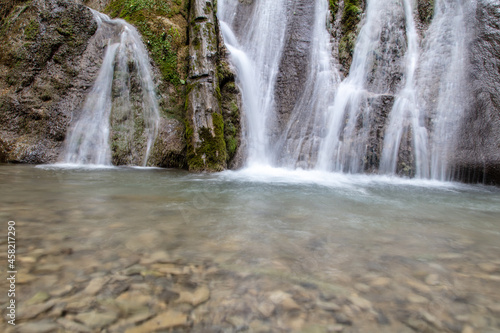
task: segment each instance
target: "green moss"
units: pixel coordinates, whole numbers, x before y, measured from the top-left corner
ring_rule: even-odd
[[[158,15],[167,16],[172,12],[170,1],[158,0],[115,0],[110,3],[107,9],[112,11],[112,15],[122,17],[122,18],[132,16],[138,12],[144,10],[154,12]]]
[[[230,107],[232,112],[234,113],[238,113],[238,117],[239,115],[239,109],[237,105],[234,101],[231,101]]]
[[[50,91],[45,91],[47,92],[43,92],[40,96],[40,99],[43,101],[50,101],[52,99],[52,95]]]
[[[216,91],[216,96],[219,102],[223,99],[222,98],[221,92],[218,84],[215,89]]]
[[[68,37],[73,37],[74,35],[74,28],[71,22],[66,18],[60,23],[60,26],[56,27],[57,32],[62,35]]]
[[[186,123],[186,137],[188,144],[188,166],[190,171],[220,171],[225,168],[227,156],[226,151],[226,143],[224,139],[224,123],[222,115],[213,112],[212,117],[213,129],[214,135],[209,128],[204,127],[200,129],[198,133],[201,142],[199,146],[195,149],[192,144],[193,129]]]
[[[9,1],[2,1],[0,8],[0,27],[1,25],[0,33],[3,33],[4,31],[9,29],[11,23],[28,8],[31,2],[26,0],[11,0]]]
[[[228,155],[232,157],[235,155],[238,145],[238,139],[235,137],[230,137],[226,139],[226,143],[227,147]]]
[[[114,0],[108,6],[106,10],[111,16],[123,18],[135,26],[140,32],[154,62],[158,65],[164,80],[176,86],[181,85],[182,76],[178,69],[178,52],[182,42],[180,32],[175,28],[166,29],[163,23],[157,19],[162,16],[171,17],[178,14],[183,10],[182,1],[178,0]]]
[[[360,0],[345,0],[342,14],[341,25],[342,31],[342,35],[341,39],[339,43],[339,58],[340,62],[344,67],[348,71],[350,67],[354,50],[356,37],[357,28],[361,18],[362,10],[360,7]]]
[[[338,0],[329,0],[329,5],[330,11],[332,15],[333,21],[335,21],[335,18],[338,11]]]
[[[342,29],[344,34],[350,32],[355,31],[360,20],[362,12],[361,8],[359,6],[359,0],[345,0],[344,4],[344,8],[342,16]]]
[[[35,40],[37,35],[39,34],[39,23],[35,20],[31,20],[27,26],[26,26],[24,31],[25,37],[28,40]]]

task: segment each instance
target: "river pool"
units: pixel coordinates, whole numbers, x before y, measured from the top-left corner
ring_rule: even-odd
[[[154,324],[163,320],[157,330],[205,332],[273,332],[277,331],[334,332],[500,332],[500,189],[495,187],[362,175],[351,175],[260,167],[214,174],[195,174],[177,170],[142,168],[85,168],[62,166],[0,165],[0,216],[3,228],[0,244],[7,249],[7,221],[16,222],[17,306],[16,327],[21,333],[38,326],[48,331],[149,332]],[[16,331],[7,322],[7,291],[0,294],[5,331]],[[7,254],[0,254],[2,275],[7,275]]]

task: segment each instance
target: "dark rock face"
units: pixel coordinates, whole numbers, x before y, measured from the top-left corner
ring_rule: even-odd
[[[463,122],[461,139],[457,151],[455,166],[457,178],[464,181],[493,183],[500,184],[500,5],[499,1],[479,0],[476,15],[476,36],[470,48],[471,65],[469,73],[472,98],[469,110]]]
[[[97,26],[90,11],[82,5],[64,1],[46,0],[37,0],[14,7],[3,21],[0,33],[0,157],[2,161],[33,163],[55,162],[66,134],[66,130],[74,112],[83,101],[86,89],[90,87],[99,68],[100,54],[89,55],[85,58],[87,44],[96,30]]]
[[[311,51],[311,44],[313,36],[313,26],[315,10],[315,2],[307,2],[295,1],[287,8],[289,20],[286,31],[285,41],[275,88],[276,90],[276,124],[272,127],[277,137],[285,130],[289,120],[290,114],[301,95],[306,84],[308,72],[308,64]]]
[[[374,95],[367,98],[366,103],[363,107],[368,107],[372,110],[369,114],[370,119],[367,122],[373,125],[368,130],[368,136],[369,138],[365,153],[364,168],[366,172],[376,172],[379,168],[382,151],[385,126],[388,115],[394,104],[394,95],[385,95]]]

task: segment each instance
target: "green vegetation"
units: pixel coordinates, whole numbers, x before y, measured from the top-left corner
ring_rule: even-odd
[[[357,33],[357,28],[363,11],[360,7],[360,0],[345,0],[344,5],[341,22],[342,30],[342,36],[339,43],[339,60],[346,70],[346,72],[349,70],[352,60],[355,44]]]
[[[36,20],[32,19],[26,27],[24,31],[26,40],[33,40],[35,39],[39,32],[39,24]]]
[[[240,113],[236,97],[238,93],[238,90],[235,85],[234,81],[229,81],[224,86],[222,90],[222,109],[224,117],[224,140],[226,141],[227,157],[228,162],[234,157],[239,144],[240,126]]]
[[[186,138],[188,151],[188,155],[187,157],[189,170],[194,171],[222,171],[226,163],[226,144],[224,140],[224,121],[222,115],[216,113],[212,114],[213,129],[214,135],[212,135],[212,131],[208,128],[204,127],[199,130],[198,134],[200,138],[201,144],[195,149],[192,144],[193,129],[186,122]]]
[[[178,64],[183,61],[179,54],[179,49],[183,46],[184,41],[179,30],[183,29],[168,21],[171,24],[166,24],[162,17],[171,18],[179,14],[186,16],[185,7],[182,0],[113,0],[105,10],[113,17],[119,17],[124,19],[134,25],[142,35],[145,43],[154,61],[159,67],[165,81],[177,86],[182,84],[183,75],[179,70]]]
[[[335,18],[338,11],[338,0],[329,0],[329,5],[330,11],[332,15],[333,21],[335,21]]]
[[[359,0],[345,0],[344,4],[344,8],[342,16],[342,29],[344,34],[353,31],[355,31],[359,22],[361,17],[362,11],[360,7]]]

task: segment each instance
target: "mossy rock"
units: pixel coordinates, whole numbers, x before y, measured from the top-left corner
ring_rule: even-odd
[[[435,5],[434,0],[418,0],[417,7],[418,5],[418,15],[420,20],[423,24],[428,25],[431,23],[434,13],[434,7]]]
[[[226,143],[224,139],[224,121],[222,115],[217,113],[212,113],[213,133],[209,128],[203,127],[199,129],[198,133],[200,140],[199,147],[194,147],[192,143],[193,129],[188,125],[186,125],[186,133],[188,145],[188,156],[187,156],[189,171],[208,171],[212,172],[217,171],[221,171],[225,169],[227,157],[226,150]]]
[[[361,0],[344,0],[344,7],[342,11],[341,26],[341,30],[342,36],[339,43],[339,60],[347,73],[349,71],[352,61],[358,29],[358,26],[360,22],[363,11],[361,5]]]
[[[165,81],[177,86],[181,85],[186,76],[184,62],[180,49],[187,43],[185,32],[187,24],[186,20],[179,19],[179,15],[184,18],[187,17],[186,4],[187,0],[112,0],[105,10],[113,17],[119,17],[124,19],[136,27],[140,32],[152,58],[159,68]]]

